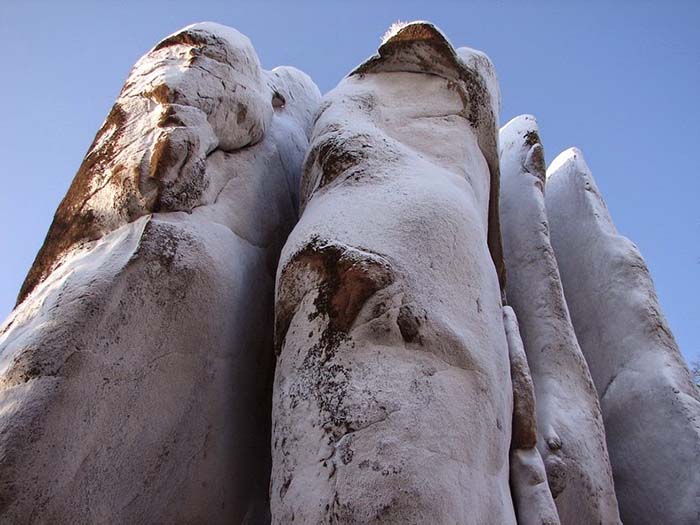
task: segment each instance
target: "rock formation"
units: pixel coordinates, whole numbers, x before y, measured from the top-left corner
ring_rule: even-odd
[[[619,523],[619,518],[600,407],[594,386],[571,323],[550,238],[544,198],[545,171],[544,154],[536,121],[531,115],[523,115],[510,121],[500,132],[501,191],[500,198],[504,256],[508,270],[507,299],[517,313],[526,354],[534,382],[537,402],[538,445],[545,462],[549,482],[562,522],[568,524]]]
[[[513,387],[513,411],[510,465],[511,486],[518,525],[556,525],[560,523],[558,513],[549,487],[544,463],[537,447],[538,436],[534,385],[532,379],[515,314],[510,306],[504,306],[504,323],[508,344],[510,361],[511,379]]]
[[[274,278],[279,252],[297,218],[298,180],[311,122],[321,94],[308,76],[290,67],[264,72],[248,39],[233,29],[208,23],[192,25],[164,39],[136,64],[57,212],[44,244],[20,292],[18,306],[0,330],[0,522],[123,523],[211,522],[262,523],[269,521],[268,489]]]
[[[645,263],[635,245],[617,232],[606,206],[580,151],[573,147],[559,155],[547,169],[546,202],[553,244],[573,325],[599,394],[621,516],[624,523],[643,524],[673,523],[680,524],[699,523],[700,516],[700,399],[659,306],[652,281]]]
[[[579,525],[620,523],[620,514],[627,523],[697,523],[700,519],[700,400],[658,306],[648,272],[635,247],[617,233],[579,152],[571,150],[554,161],[545,187],[544,157],[534,117],[517,117],[497,135],[500,98],[494,67],[483,52],[455,47],[430,22],[393,25],[375,55],[358,66],[323,98],[309,76],[289,66],[264,71],[249,40],[235,30],[207,22],[189,26],[162,40],[135,65],[55,215],[45,241],[20,291],[16,308],[0,328],[0,523],[342,523]]]
[[[496,123],[499,97],[492,66],[485,54],[465,48],[455,51],[434,25],[416,22],[400,27],[386,38],[376,55],[359,66],[322,100],[302,178],[302,215],[284,248],[278,272],[276,307],[277,366],[274,386],[271,503],[273,523],[515,523],[509,487],[509,454],[512,412],[508,354],[497,269],[501,251],[489,254],[488,237],[498,239],[497,200],[490,189],[498,184]]]

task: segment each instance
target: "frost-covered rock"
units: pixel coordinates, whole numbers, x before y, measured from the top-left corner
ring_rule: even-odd
[[[504,254],[508,271],[507,292],[508,302],[516,311],[527,357],[534,381],[537,403],[538,446],[547,468],[548,478],[562,522],[566,524],[620,523],[600,407],[591,376],[578,344],[564,297],[555,255],[550,242],[544,197],[545,172],[544,155],[536,121],[531,115],[523,115],[513,119],[500,130],[501,185],[500,204]]]
[[[284,248],[279,267],[276,302],[276,338],[279,352],[273,396],[273,463],[271,501],[273,523],[515,523],[509,485],[509,452],[512,412],[508,349],[502,318],[501,294],[496,267],[501,270],[497,213],[498,164],[496,126],[499,95],[492,67],[485,55],[465,48],[455,51],[434,26],[418,22],[403,26],[382,43],[377,55],[364,62],[323,99],[301,181],[303,214]]]
[[[621,516],[624,523],[645,524],[673,523],[680,524],[698,523],[700,519],[700,405],[698,394],[660,308],[648,270],[636,246],[617,232],[606,206],[580,151],[573,147],[559,155],[547,170],[546,201],[552,239],[573,324],[599,394]]]
[[[312,119],[321,95],[308,76],[290,67],[264,72],[248,39],[233,29],[205,22],[189,26],[160,42],[136,64],[59,208],[43,246],[20,293],[19,304],[0,330],[0,521],[81,523],[210,522],[268,522],[269,453],[274,277],[280,249],[297,218],[298,179]]]
[[[519,330],[517,318],[511,306],[504,306],[503,312],[510,359],[510,370],[513,389],[513,423],[510,459],[510,482],[518,524],[523,525],[556,525],[560,523],[558,513],[548,483],[544,464],[537,447],[537,424],[535,394],[533,382]]]

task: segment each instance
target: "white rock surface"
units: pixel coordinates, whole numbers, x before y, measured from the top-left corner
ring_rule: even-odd
[[[498,216],[490,189],[498,184],[495,86],[480,68],[493,75],[489,61],[479,53],[476,68],[466,64],[475,53],[464,49],[458,56],[439,31],[425,22],[405,25],[383,43],[377,55],[361,65],[323,98],[302,177],[303,214],[284,248],[278,272],[276,334],[279,352],[273,397],[273,464],[271,502],[273,523],[516,523],[508,483],[512,409],[508,354],[498,276],[487,242],[489,233],[498,240],[497,222],[489,227],[489,217]],[[494,255],[500,266],[498,246]]]
[[[561,274],[564,290],[577,336],[599,393],[622,521],[629,524],[687,524],[700,522],[700,405],[698,394],[660,308],[648,270],[636,246],[616,230],[605,204],[580,151],[573,147],[559,155],[547,170],[546,201],[552,240]]]
[[[519,330],[517,318],[511,306],[503,306],[504,323],[509,350],[511,379],[513,387],[513,424],[510,459],[510,482],[518,524],[523,525],[560,525],[559,516],[548,483],[544,464],[537,447],[537,424],[535,394],[533,382]]]
[[[63,523],[269,523],[268,492],[274,277],[280,249],[297,218],[298,180],[313,115],[321,96],[308,76],[290,67],[263,71],[248,39],[233,29],[207,23],[191,25],[163,40],[136,64],[59,209],[43,246],[20,294],[19,303],[0,330],[0,521]]]
[[[564,297],[555,255],[550,242],[544,195],[545,171],[544,155],[536,119],[528,114],[513,119],[500,130],[501,187],[500,206],[504,254],[508,273],[507,298],[517,314],[526,354],[534,382],[537,402],[538,447],[546,465],[550,485],[563,524],[620,523],[600,407],[591,376],[578,344]]]

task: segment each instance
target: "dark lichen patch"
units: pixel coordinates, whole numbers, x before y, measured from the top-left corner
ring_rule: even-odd
[[[246,105],[239,102],[238,104],[237,102],[236,119],[236,125],[240,125],[246,120],[248,112],[248,109]]]
[[[351,447],[352,440],[351,436],[349,436],[341,442],[338,446],[337,452],[340,459],[343,465],[347,465],[351,463],[353,459],[354,455],[354,451]]]
[[[371,137],[365,134],[358,134],[351,137],[333,133],[315,144],[311,154],[318,164],[321,172],[321,176],[317,189],[328,185],[353,167],[359,167],[368,155],[367,148],[371,148]]]
[[[285,496],[294,477],[290,474],[284,478],[283,482],[280,487],[279,492],[280,499],[283,499]]]
[[[421,322],[420,317],[415,314],[412,306],[408,304],[405,304],[400,307],[396,322],[404,341],[409,342],[413,342],[418,338]]]
[[[526,171],[537,177],[536,186],[543,192],[546,178],[546,166],[543,148],[540,143],[537,143],[531,147],[527,154],[524,165]]]
[[[540,143],[540,138],[538,132],[535,130],[529,130],[525,133],[524,138],[524,140],[525,144],[529,146],[533,146],[536,144]]]
[[[272,107],[276,110],[280,110],[284,108],[286,104],[286,100],[284,96],[276,90],[274,90],[271,102]]]
[[[59,374],[62,362],[55,354],[55,352],[43,353],[35,348],[27,348],[20,351],[13,360],[11,364],[3,375],[0,381],[0,386],[7,387],[27,382],[33,379],[44,377],[54,377]]]

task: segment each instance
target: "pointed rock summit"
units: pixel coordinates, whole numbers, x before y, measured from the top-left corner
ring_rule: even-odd
[[[696,523],[700,515],[700,399],[661,310],[648,269],[636,246],[617,232],[605,203],[581,152],[574,147],[559,154],[547,171],[546,202],[552,239],[573,324],[600,398],[621,516],[624,523]]]
[[[274,363],[272,350],[274,275],[279,252],[297,218],[298,180],[311,121],[321,96],[310,78],[293,67],[263,71],[250,41],[233,29],[209,23],[191,25],[164,39],[136,64],[60,206],[45,241],[21,291],[18,306],[0,330],[0,521],[8,523],[154,523],[199,522],[264,523],[269,520],[268,487],[269,480],[270,392]]]
[[[525,350],[535,386],[537,409],[538,447],[546,465],[548,478],[562,522],[567,524],[620,523],[600,407],[591,376],[576,338],[564,296],[556,259],[550,241],[544,196],[545,170],[544,153],[535,117],[523,115],[512,120],[500,130],[501,191],[500,195],[502,235],[506,265],[508,269],[507,300],[517,313]]]
[[[500,262],[500,240],[489,247],[489,230],[499,226],[490,220],[498,205],[491,192],[498,185],[497,130],[491,64],[482,54],[471,64],[472,52],[455,50],[434,25],[418,22],[403,26],[384,41],[379,50],[324,97],[314,128],[302,180],[302,215],[285,246],[278,271],[276,328],[279,353],[273,395],[273,464],[271,499],[272,523],[516,523],[509,485],[509,454],[512,412],[508,348],[504,329],[497,266]]]

